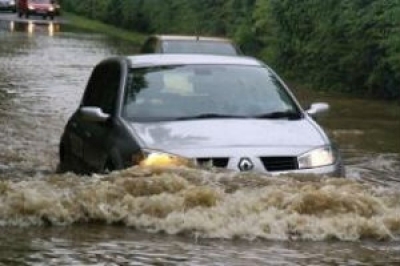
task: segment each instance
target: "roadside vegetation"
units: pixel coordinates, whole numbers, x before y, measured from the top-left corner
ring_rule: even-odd
[[[65,10],[132,31],[145,34],[158,33],[191,34],[226,36],[234,39],[246,53],[259,57],[280,72],[288,79],[318,90],[347,92],[355,95],[378,98],[400,102],[400,0],[326,0],[322,1],[308,0],[140,0],[63,0],[62,5]]]
[[[76,15],[72,13],[65,13],[65,11],[63,16],[67,18],[69,25],[80,28],[81,29],[87,31],[97,32],[101,32],[109,36],[128,41],[133,43],[139,45],[144,41],[146,35],[139,33],[135,32],[114,26],[103,23],[102,22]]]

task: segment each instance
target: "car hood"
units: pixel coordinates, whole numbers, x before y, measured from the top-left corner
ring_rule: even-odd
[[[322,146],[327,144],[327,140],[325,135],[318,125],[317,125],[310,119],[306,117],[305,119],[295,120],[279,120],[259,119],[255,120],[245,119],[218,119],[148,123],[132,123],[131,125],[143,148],[153,149],[167,151],[189,149],[241,148],[264,147],[309,147]]]

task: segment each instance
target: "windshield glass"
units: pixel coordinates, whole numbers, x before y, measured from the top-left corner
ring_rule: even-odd
[[[50,4],[51,2],[51,0],[31,0],[31,3],[38,4]]]
[[[228,42],[218,41],[194,41],[176,40],[168,41],[163,41],[163,52],[166,53],[180,53],[178,54],[187,53],[213,54],[220,55],[236,55],[239,53],[232,44]]]
[[[221,65],[181,65],[174,66],[131,69],[127,79],[122,117],[134,121],[161,121],[200,117],[207,118],[218,117],[267,118],[276,117],[283,118],[282,113],[299,114],[299,110],[291,98],[273,73],[266,68],[251,66]],[[277,117],[276,113],[281,113]]]

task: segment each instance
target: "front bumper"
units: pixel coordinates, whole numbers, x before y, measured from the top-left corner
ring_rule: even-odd
[[[29,15],[34,15],[41,16],[45,15],[46,16],[54,16],[55,14],[55,12],[54,11],[42,10],[30,10],[28,11]]]
[[[298,160],[299,157],[309,151],[317,149],[320,147],[314,147],[294,146],[289,149],[286,147],[233,147],[228,149],[224,148],[211,148],[207,147],[203,148],[183,149],[170,149],[167,151],[161,151],[193,160],[199,165],[204,165],[206,168],[212,166],[240,172],[252,172],[270,175],[290,175],[294,174],[307,175],[315,175],[327,177],[345,177],[345,169],[340,152],[336,150],[335,155],[335,160],[333,164],[318,167],[301,169]],[[150,150],[158,150],[153,148],[147,148]]]
[[[251,158],[254,165],[253,169],[251,171],[275,176],[282,175],[290,175],[294,174],[309,175],[315,175],[327,177],[345,177],[345,169],[342,160],[338,159],[333,165],[329,165],[321,167],[306,169],[301,169],[282,171],[267,171],[263,163],[259,159]],[[237,168],[241,158],[230,158],[229,162],[226,168],[230,170],[237,171],[241,171]]]

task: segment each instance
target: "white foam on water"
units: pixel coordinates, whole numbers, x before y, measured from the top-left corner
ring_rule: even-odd
[[[202,170],[180,168],[174,169],[145,169],[133,168],[103,176],[81,177],[70,174],[52,176],[35,181],[0,181],[0,225],[5,226],[14,226],[69,225],[76,223],[92,223],[119,224],[148,232],[161,232],[171,234],[189,234],[197,237],[227,239],[239,238],[248,239],[299,240],[321,240],[334,239],[346,241],[354,241],[362,239],[387,240],[397,239],[400,232],[400,193],[392,189],[347,179],[322,179],[311,177],[270,177],[253,174],[242,174],[226,172],[215,173]]]

